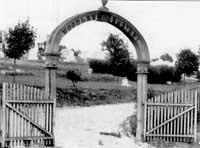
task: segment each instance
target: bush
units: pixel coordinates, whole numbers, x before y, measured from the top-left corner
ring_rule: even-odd
[[[78,81],[81,81],[81,74],[80,70],[76,69],[72,70],[69,70],[66,74],[67,79],[71,80],[73,84],[74,87],[75,85]]]
[[[92,59],[94,60],[90,60],[89,63],[90,68],[94,69],[93,70],[93,73],[110,74],[114,75],[115,76],[121,76],[126,77],[130,80],[135,81],[137,80],[136,70],[137,70],[136,66],[136,62],[133,60],[131,60],[125,64],[124,64],[120,66],[119,65],[117,70],[116,71],[116,67],[110,65],[109,61],[104,60],[100,60]]]
[[[199,70],[196,74],[197,79],[200,81],[200,72]]]
[[[136,62],[133,60],[132,60],[128,63],[127,68],[126,76],[127,78],[128,79],[132,81],[137,81],[137,73],[136,75],[137,67]]]
[[[149,83],[160,84],[166,84],[167,81],[178,82],[179,82],[181,78],[181,74],[177,72],[176,68],[175,67],[171,67],[166,65],[160,65],[158,66],[150,66],[149,68],[148,81]]]
[[[149,68],[148,79],[148,83],[159,84],[166,84],[167,81],[175,82],[179,82],[181,78],[181,73],[175,68],[177,67],[173,67],[165,65],[160,65],[156,66],[150,66]],[[94,73],[108,74],[112,74],[116,76],[123,76],[119,73],[115,73],[116,71],[114,68],[114,67],[110,65],[108,61],[102,60],[90,60],[89,63],[90,67],[92,68]],[[128,78],[128,79],[132,81],[136,81],[137,79],[137,73],[136,75],[137,67],[136,63],[134,60],[130,60],[130,61],[126,63],[127,64],[122,66],[121,70],[119,65],[118,69],[119,68],[117,71],[121,71],[125,74],[122,75]]]
[[[107,72],[107,74],[111,73],[110,66],[109,62],[104,60],[92,59],[94,60],[90,60],[89,63],[90,68],[94,69],[93,70],[93,73],[99,73],[106,74]]]

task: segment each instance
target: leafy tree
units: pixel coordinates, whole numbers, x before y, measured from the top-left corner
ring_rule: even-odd
[[[101,45],[102,45],[102,50],[108,52],[107,58],[111,68],[111,72],[113,75],[122,76],[126,76],[128,68],[128,65],[130,65],[130,55],[128,51],[128,45],[124,43],[124,42],[120,37],[119,39],[119,35],[110,34],[106,41],[103,41]]]
[[[28,20],[25,20],[27,21],[21,23],[19,22],[16,26],[15,24],[14,28],[9,28],[9,30],[7,34],[5,36],[6,48],[3,49],[3,51],[6,57],[8,57],[14,59],[14,74],[16,70],[16,60],[23,56],[24,54],[28,53],[29,50],[35,46],[35,43],[36,33],[33,27],[30,25]],[[15,79],[14,80],[15,82]]]
[[[177,56],[177,60],[175,64],[178,72],[182,74],[184,74],[188,75],[193,74],[194,71],[198,71],[199,64],[198,60],[199,62],[199,60],[198,56],[189,49],[183,49]]]
[[[73,69],[75,70],[69,70],[66,74],[66,78],[72,81],[74,87],[76,87],[76,83],[79,81],[81,81],[81,72],[77,69]]]
[[[173,62],[173,58],[167,53],[166,53],[160,56],[160,58],[161,60],[166,61]]]

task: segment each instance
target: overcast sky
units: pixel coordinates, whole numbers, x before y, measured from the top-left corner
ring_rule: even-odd
[[[200,2],[164,2],[160,1],[152,2],[138,2],[116,1],[109,1],[107,5],[110,11],[117,13],[130,21],[141,33],[144,37],[149,48],[151,58],[159,57],[162,54],[166,52],[170,54],[174,57],[182,48],[190,48],[195,52],[196,52],[200,43]],[[23,21],[29,18],[30,22],[37,30],[38,37],[36,42],[41,42],[45,40],[47,35],[50,34],[55,27],[67,18],[79,13],[91,10],[97,10],[101,5],[101,0],[0,0],[0,30],[6,30],[10,27],[14,26],[19,20]],[[77,27],[65,36],[61,42],[69,48],[80,49],[82,52],[82,56],[97,58],[102,57],[104,53],[101,50],[100,43],[107,38],[109,33],[114,33],[118,34],[128,42],[128,39],[118,30],[109,24],[97,22],[88,22]],[[37,54],[34,48],[31,52],[32,57]],[[134,47],[129,43],[130,51],[134,51]],[[135,58],[137,56],[133,53]]]

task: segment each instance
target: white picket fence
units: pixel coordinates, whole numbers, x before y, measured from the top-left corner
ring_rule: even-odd
[[[1,103],[0,104],[0,121],[1,138],[0,142],[2,147],[28,146],[35,145],[50,146],[54,145],[53,126],[53,114],[54,100],[48,100],[45,98],[44,91],[38,88],[30,86],[20,85],[21,84],[2,83],[2,90],[0,94]]]
[[[146,141],[162,140],[176,142],[189,142],[196,141],[197,123],[197,114],[200,110],[200,95],[198,92],[198,88],[195,88],[191,89],[186,89],[169,92],[155,97],[147,100],[145,103],[145,114],[144,112],[145,120],[145,125],[144,136]]]

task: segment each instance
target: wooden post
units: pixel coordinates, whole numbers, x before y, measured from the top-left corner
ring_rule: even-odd
[[[143,125],[147,123],[144,123],[144,115],[145,111],[144,104],[147,99],[147,79],[148,67],[149,63],[145,62],[138,62],[137,65],[137,123],[136,136],[136,140],[140,142],[143,141],[144,135],[145,130],[144,129],[146,126]]]
[[[56,75],[57,63],[59,56],[59,54],[55,54],[49,53],[50,54],[45,54],[46,59],[46,63],[45,68],[46,68],[45,79],[45,99],[48,100],[53,100],[54,102],[52,113],[53,114],[49,113],[48,114],[52,115],[51,121],[47,122],[52,125],[48,125],[49,129],[47,130],[50,132],[54,135],[55,118],[56,101]],[[55,146],[55,139],[53,139],[53,143]]]
[[[6,83],[3,83],[3,88],[2,103],[2,144],[1,142],[2,145],[0,146],[5,147],[6,146],[5,144],[5,140],[6,136],[5,138],[6,134],[6,101],[5,103],[6,99],[6,94],[7,96],[6,91]]]

